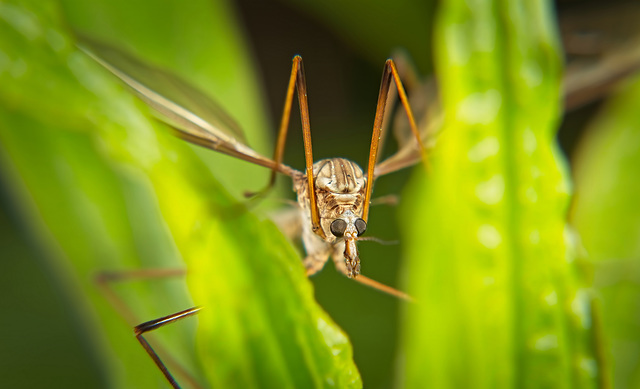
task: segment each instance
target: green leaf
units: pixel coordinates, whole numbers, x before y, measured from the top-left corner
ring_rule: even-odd
[[[436,67],[445,114],[445,124],[432,157],[432,167],[427,175],[417,174],[408,194],[412,198],[403,212],[407,222],[405,232],[414,244],[407,249],[409,292],[418,300],[407,311],[404,337],[405,383],[407,387],[459,388],[596,387],[601,373],[594,347],[590,293],[575,268],[575,250],[565,218],[569,197],[568,178],[554,139],[560,107],[560,61],[549,1],[454,1],[443,2],[436,18]]]
[[[64,283],[80,312],[79,321],[87,334],[88,352],[99,357],[107,381],[94,386],[142,388],[168,384],[133,337],[131,325],[197,305],[205,307],[197,319],[187,319],[154,332],[149,338],[166,362],[169,354],[203,386],[232,387],[358,387],[362,385],[347,338],[316,303],[298,255],[271,222],[257,218],[227,192],[189,145],[173,137],[147,115],[147,109],[103,69],[75,47],[73,38],[63,27],[61,10],[54,2],[0,4],[0,143],[4,183],[31,234]],[[132,11],[151,13],[152,19],[139,19],[138,33],[131,36],[131,45],[146,31],[144,22],[162,20],[168,34],[195,34],[215,25],[217,44],[229,47],[230,60],[219,61],[215,52],[192,62],[195,66],[217,63],[208,76],[218,74],[222,84],[241,86],[225,103],[243,111],[242,124],[261,122],[261,113],[250,106],[258,99],[241,87],[253,78],[246,62],[234,65],[234,53],[244,53],[221,4],[202,1],[188,4],[164,2],[152,9],[127,2]],[[113,289],[139,321],[127,324],[99,291],[93,279],[99,271],[187,267],[188,278],[120,283]],[[92,14],[77,3],[65,6],[75,23],[86,10],[84,23],[108,30],[104,24],[118,25],[118,19],[111,14],[117,2],[87,5],[96,7]],[[239,182],[255,183],[255,176],[235,169],[224,156],[214,173]],[[162,48],[151,46],[148,50],[156,55]],[[249,141],[265,136],[248,133]],[[196,44],[214,41],[200,37]],[[185,52],[196,52],[180,43]]]
[[[616,95],[598,115],[590,127],[575,157],[576,197],[572,212],[572,221],[580,235],[594,267],[594,283],[601,297],[602,323],[612,361],[607,367],[611,369],[612,378],[616,388],[640,387],[640,324],[637,319],[637,308],[640,304],[640,211],[637,204],[640,197],[640,127],[638,123],[638,102],[640,98],[640,79],[636,78],[619,91]]]

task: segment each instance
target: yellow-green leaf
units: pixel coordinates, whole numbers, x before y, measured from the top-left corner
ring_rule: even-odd
[[[0,143],[4,184],[32,239],[36,242],[64,284],[80,314],[77,323],[87,334],[88,354],[97,356],[105,382],[96,382],[94,387],[143,388],[169,385],[133,337],[131,323],[126,323],[97,287],[93,277],[100,272],[150,268],[187,268],[187,279],[131,281],[114,284],[114,290],[140,323],[196,305],[204,306],[201,316],[164,327],[148,337],[166,362],[169,355],[181,365],[204,387],[361,387],[349,340],[313,300],[312,289],[297,254],[272,223],[254,215],[213,178],[223,169],[228,177],[255,182],[255,176],[232,170],[224,156],[211,172],[190,146],[177,139],[148,116],[148,110],[99,65],[75,47],[75,40],[65,27],[63,10],[54,2],[0,3]],[[150,12],[173,30],[204,31],[213,25],[221,29],[216,37],[237,52],[243,52],[221,4],[203,1],[190,3],[188,8],[177,2],[164,2]],[[247,64],[234,69],[233,75],[223,73],[220,81],[230,85],[252,78]],[[260,121],[261,113],[245,103],[257,97],[248,95],[234,109],[244,111],[242,122]],[[208,63],[221,64],[211,72],[236,66],[205,50]],[[68,386],[44,376],[41,387]],[[73,18],[80,15],[79,8],[67,11]],[[176,378],[187,387],[185,377],[176,374]],[[25,338],[25,348],[36,347]],[[99,7],[111,8],[113,2],[106,2]],[[143,17],[139,33],[145,33]],[[235,92],[240,96],[248,91],[241,89]],[[249,140],[261,137],[249,134]],[[168,366],[175,373],[175,363]]]
[[[594,266],[594,284],[601,298],[602,323],[610,358],[607,365],[616,388],[632,388],[640,386],[640,323],[636,317],[640,304],[640,209],[638,205],[640,194],[640,127],[638,121],[638,103],[640,99],[640,79],[636,78],[619,91],[597,116],[588,130],[574,161],[576,168],[576,197],[572,212],[572,221],[581,236],[590,261]]]
[[[404,339],[405,381],[407,387],[459,388],[596,387],[601,374],[594,348],[590,293],[576,272],[571,232],[565,221],[569,198],[569,186],[565,166],[554,140],[561,105],[560,62],[552,12],[548,1],[453,1],[442,2],[436,18],[435,50],[436,66],[446,121],[433,155],[429,174],[416,174],[405,209],[406,231],[414,243],[407,249],[409,290],[418,302],[407,309]]]

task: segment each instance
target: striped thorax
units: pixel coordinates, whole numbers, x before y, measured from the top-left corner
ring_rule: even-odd
[[[333,254],[337,266],[349,277],[356,277],[360,272],[360,262],[356,242],[359,236],[366,231],[366,223],[362,218],[365,195],[366,179],[362,170],[356,163],[342,158],[334,158],[321,160],[315,163],[313,167],[317,200],[320,217],[320,226],[324,235],[324,239],[318,234],[314,233],[311,228],[310,211],[307,177],[303,175],[294,178],[294,186],[302,212],[301,216],[304,220],[303,241],[310,258],[306,265],[308,274],[312,274],[320,270],[328,258],[329,254]]]

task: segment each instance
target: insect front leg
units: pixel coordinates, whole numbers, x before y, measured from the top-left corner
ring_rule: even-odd
[[[119,297],[112,287],[113,283],[132,281],[153,280],[182,277],[187,273],[182,269],[138,269],[136,270],[101,272],[96,275],[95,281],[100,291],[122,317],[130,324],[141,322],[123,299]],[[193,376],[179,363],[171,358],[170,354],[163,352],[161,346],[155,346],[156,351],[144,337],[144,334],[181,319],[195,315],[202,308],[194,307],[164,317],[139,324],[134,327],[134,335],[174,389],[180,387],[168,369],[165,363],[160,358],[156,350],[160,350],[168,364],[172,366],[185,381],[189,382],[190,386],[196,388],[201,387]]]
[[[137,339],[174,389],[179,389],[181,388],[164,363],[153,348],[143,336],[146,333],[157,329],[161,327],[175,322],[181,319],[192,316],[198,313],[202,309],[199,307],[195,307],[189,309],[140,324],[134,327],[134,332]],[[195,384],[193,380],[191,384]]]
[[[331,252],[331,245],[321,239],[313,232],[309,229],[304,229],[302,237],[303,242],[307,255],[303,260],[306,270],[307,276],[313,275],[322,269],[327,261]]]

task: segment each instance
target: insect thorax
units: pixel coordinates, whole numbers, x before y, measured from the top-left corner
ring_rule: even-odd
[[[345,213],[351,211],[355,217],[362,217],[364,197],[365,193],[366,179],[362,170],[356,163],[343,158],[322,159],[314,164],[313,169],[318,207],[322,226],[328,241],[333,242],[334,238],[330,231],[331,222]],[[294,180],[294,188],[298,197],[298,202],[306,215],[310,218],[307,176],[300,176]]]

